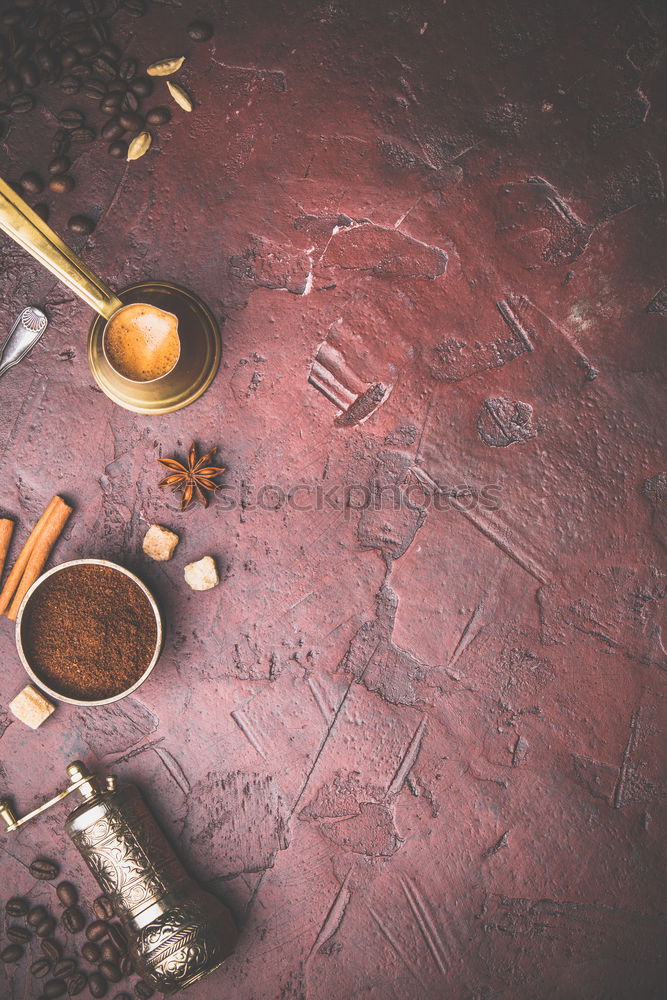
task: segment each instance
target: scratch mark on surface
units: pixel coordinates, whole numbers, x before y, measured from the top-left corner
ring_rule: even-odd
[[[316,677],[311,675],[308,679],[308,684],[318,707],[327,724],[330,725],[334,714],[334,711],[327,703],[324,691],[323,691],[319,682]]]
[[[243,713],[241,709],[237,709],[229,713],[241,730],[248,741],[260,756],[266,761],[266,757],[260,739],[254,731],[252,725],[248,719]]]
[[[109,758],[113,758],[112,763],[115,765],[126,762],[134,757],[154,748],[164,742],[164,736],[158,739],[142,745],[127,752],[119,751],[115,751],[104,755],[105,762]],[[116,756],[116,754],[121,754],[121,756]]]
[[[482,858],[485,859],[489,859],[508,844],[509,831],[505,831],[500,838],[483,853]]]
[[[380,931],[404,965],[424,990],[426,990],[426,986],[419,973],[408,958],[399,944],[385,923],[375,911],[372,907],[368,906],[369,913],[378,927]]]
[[[184,794],[190,793],[190,784],[180,764],[169,751],[161,747],[156,747],[155,752],[162,762],[172,778]]]
[[[450,668],[454,667],[459,658],[468,646],[472,643],[479,633],[479,628],[472,633],[473,627],[484,609],[484,603],[481,599],[469,619],[457,643],[448,665]]]
[[[427,716],[424,715],[419,724],[401,761],[387,792],[387,797],[395,796],[399,793],[405,780],[415,763],[419,753],[426,723]]]
[[[446,950],[441,936],[429,912],[426,904],[419,893],[413,880],[407,876],[399,880],[411,910],[432,956],[441,974],[445,977],[447,972],[446,961]]]
[[[614,792],[613,804],[614,808],[619,809],[622,805],[623,793],[630,763],[631,756],[635,749],[637,740],[639,720],[639,709],[636,709],[633,713],[630,720],[630,731],[628,739],[623,755],[618,778]]]
[[[347,888],[352,870],[351,865],[328,912],[322,925],[307,959],[309,959],[333,936],[340,926],[344,917],[346,909],[351,897],[351,891]]]

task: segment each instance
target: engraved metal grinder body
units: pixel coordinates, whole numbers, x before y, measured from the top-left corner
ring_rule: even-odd
[[[71,787],[57,799],[76,789],[84,801],[67,817],[65,828],[124,926],[138,973],[155,988],[165,994],[173,994],[202,978],[220,965],[234,950],[237,933],[230,914],[220,901],[197,885],[184,870],[149,810],[137,787],[130,784],[117,787],[115,778],[100,779],[87,773],[79,761],[68,766]],[[4,802],[3,814],[10,830],[21,823],[10,824],[11,811]]]

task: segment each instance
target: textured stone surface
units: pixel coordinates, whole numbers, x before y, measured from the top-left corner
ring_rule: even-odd
[[[210,391],[186,411],[162,417],[135,416],[116,407],[95,388],[85,360],[90,311],[4,237],[0,239],[2,327],[28,302],[47,308],[51,327],[28,359],[0,380],[0,511],[18,517],[17,547],[53,492],[62,493],[76,509],[52,558],[105,557],[127,564],[156,591],[168,623],[164,653],[148,681],[131,699],[92,711],[61,705],[39,731],[29,734],[5,709],[25,682],[7,619],[0,620],[0,781],[28,810],[54,791],[75,756],[141,785],[185,863],[231,906],[242,930],[237,952],[220,971],[187,992],[193,1000],[441,1000],[657,1000],[665,995],[664,947],[666,522],[664,433],[667,21],[662,3],[521,0],[373,3],[223,0],[196,8],[217,27],[210,44],[187,41],[188,3],[155,3],[143,19],[116,16],[115,36],[146,62],[182,51],[189,57],[182,77],[197,106],[159,129],[151,152],[128,167],[92,143],[76,160],[77,190],[53,201],[52,225],[61,233],[75,210],[99,219],[93,235],[72,244],[115,287],[153,276],[183,282],[205,298],[222,326],[224,363]],[[54,856],[91,899],[98,893],[62,830],[65,807],[0,840],[1,883],[36,902],[53,898],[50,886],[34,885],[24,868],[36,855]],[[208,509],[179,514],[177,499],[158,489],[158,455],[184,454],[193,437],[204,449],[218,444],[226,488]],[[46,166],[52,123],[47,110],[15,120],[0,148],[3,177]],[[171,562],[156,564],[140,548],[151,522],[176,530],[181,541]],[[222,583],[196,595],[183,582],[184,564],[213,554]],[[21,966],[0,968],[0,995],[14,1000],[39,994]]]

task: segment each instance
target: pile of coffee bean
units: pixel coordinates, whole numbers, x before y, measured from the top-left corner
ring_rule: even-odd
[[[129,141],[148,125],[157,126],[170,122],[171,112],[166,106],[143,108],[153,92],[153,80],[140,72],[137,59],[124,54],[111,38],[113,17],[120,12],[138,18],[145,14],[149,0],[122,0],[109,6],[100,0],[15,0],[15,4],[0,13],[0,141],[15,123],[38,106],[38,99],[48,96],[48,109],[58,122],[52,140],[53,157],[46,167],[46,175],[31,168],[9,183],[23,197],[30,201],[39,217],[47,222],[51,209],[42,194],[68,195],[76,185],[70,170],[79,152],[100,137],[112,157],[126,158]],[[72,232],[86,236],[95,228],[95,221],[85,214],[75,213],[67,223]],[[187,27],[192,41],[206,41],[214,34],[211,25],[197,20]]]
[[[60,909],[58,918],[43,905],[32,905],[25,899],[16,895],[5,903],[7,945],[0,942],[0,960],[8,966],[24,959],[28,947],[31,951],[30,972],[40,990],[39,1000],[46,1000],[66,996],[75,997],[87,990],[93,998],[106,998],[110,989],[134,974],[134,965],[122,925],[116,921],[112,903],[106,896],[97,896],[91,907],[94,919],[87,921],[79,904],[79,892],[70,881],[60,881],[54,886]],[[48,859],[36,858],[29,867],[30,874],[37,880],[54,883],[61,872],[58,864]],[[62,941],[56,936],[58,922],[71,937],[83,931],[85,940],[78,949],[73,941],[70,948],[77,954],[66,955]],[[137,979],[132,988],[135,997],[146,1000],[154,994],[153,988],[142,979]],[[129,992],[115,993],[112,1000],[133,1000]]]

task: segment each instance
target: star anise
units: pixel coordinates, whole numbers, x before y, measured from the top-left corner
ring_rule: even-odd
[[[197,454],[196,443],[192,442],[188,455],[187,466],[173,459],[157,459],[161,464],[172,471],[159,482],[159,487],[171,487],[173,492],[181,492],[181,511],[185,511],[198,499],[204,507],[208,507],[209,500],[207,493],[211,493],[220,487],[215,481],[216,477],[224,471],[224,467],[217,467],[209,463],[217,451],[215,447],[198,459]]]

